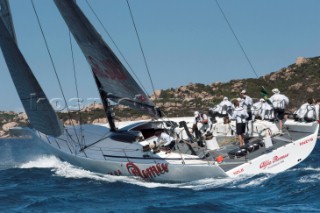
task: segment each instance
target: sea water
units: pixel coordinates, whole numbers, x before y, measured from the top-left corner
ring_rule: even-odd
[[[174,184],[170,183],[157,183],[147,182],[136,178],[106,175],[90,172],[61,161],[55,157],[48,154],[36,147],[33,141],[28,139],[6,139],[0,141],[0,212],[167,212],[305,212],[320,212],[320,140],[317,144],[311,155],[304,161],[295,167],[279,174],[263,174],[252,176],[245,176],[234,178],[212,179],[206,179],[185,183]]]

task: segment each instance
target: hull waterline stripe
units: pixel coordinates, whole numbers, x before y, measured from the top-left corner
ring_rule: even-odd
[[[164,158],[148,157],[138,157],[122,156],[107,155],[103,155],[104,157],[115,158],[123,158],[136,159],[153,160],[183,160],[182,158]],[[184,158],[184,160],[201,160],[203,161],[203,158]]]

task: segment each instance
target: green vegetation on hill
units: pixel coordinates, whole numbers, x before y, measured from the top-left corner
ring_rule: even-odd
[[[165,111],[168,116],[190,116],[195,109],[207,112],[209,107],[212,107],[220,102],[225,95],[230,99],[239,97],[239,94],[242,89],[247,89],[247,94],[253,98],[261,98],[260,92],[263,86],[269,94],[270,97],[272,94],[271,89],[277,88],[290,99],[289,110],[293,111],[306,101],[307,98],[312,97],[316,99],[320,99],[320,57],[315,57],[313,58],[308,58],[297,64],[292,64],[287,67],[257,79],[250,78],[248,79],[232,80],[226,83],[214,83],[210,85],[200,84],[191,84],[176,89],[162,90],[160,95],[161,101],[154,101],[161,106],[165,102],[168,107],[160,107]],[[181,104],[176,108],[172,103],[172,97]]]

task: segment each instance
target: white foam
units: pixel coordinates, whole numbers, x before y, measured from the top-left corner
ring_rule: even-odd
[[[320,174],[318,173],[319,174],[315,174],[309,175],[299,178],[298,182],[301,183],[310,183],[319,182],[320,180]]]
[[[59,159],[54,156],[50,156],[45,155],[41,156],[37,159],[32,161],[30,161],[21,165],[20,168],[53,168],[62,163]]]
[[[319,172],[320,170],[320,168],[306,167],[307,168],[303,168],[302,170],[309,171],[314,171]]]
[[[95,173],[79,168],[75,167],[67,162],[63,162],[54,156],[42,156],[36,160],[32,161],[30,161],[21,165],[20,168],[28,169],[29,168],[51,168],[53,172],[54,171],[55,175],[67,178],[87,178],[101,181],[115,182],[114,178],[109,178],[113,176],[107,175],[103,175]]]
[[[302,168],[289,169],[291,170],[289,171],[320,171],[320,168],[306,167]]]
[[[265,176],[252,180],[248,183],[241,183],[249,178],[248,176],[242,176],[235,178],[223,178],[219,179],[215,178],[209,178],[190,182],[184,183],[163,183],[151,182],[145,181],[139,178],[134,177],[120,176],[114,176],[110,175],[91,172],[74,166],[66,162],[63,162],[54,156],[41,156],[36,160],[25,163],[20,166],[20,168],[28,169],[31,168],[47,168],[51,169],[54,173],[54,175],[66,178],[72,178],[77,179],[86,178],[98,181],[109,182],[121,182],[136,185],[147,188],[157,188],[161,187],[168,188],[172,188],[191,189],[196,191],[215,188],[226,187],[239,187],[243,188],[258,185],[270,177]]]
[[[49,168],[57,176],[68,178],[72,178],[77,179],[86,178],[98,181],[113,182],[121,182],[141,186],[141,187],[152,188],[164,187],[167,188],[185,188],[197,190],[219,187],[223,185],[228,184],[234,181],[234,179],[206,179],[185,183],[166,183],[148,182],[136,177],[119,176],[105,175],[98,173],[91,172],[74,166],[66,162],[63,162],[54,156],[42,156],[35,160],[30,161],[21,165],[20,168],[26,169],[35,168]]]
[[[130,184],[136,185],[147,188],[160,188],[158,187],[167,188],[173,188],[190,189],[197,190],[195,191],[213,188],[217,188],[231,183],[235,181],[235,180],[230,178],[224,179],[212,179],[214,178],[209,179],[205,179],[184,183],[165,183],[149,182],[142,180],[138,178],[122,176],[118,176],[118,177],[113,176],[113,178],[116,178],[118,182],[119,181]]]
[[[294,170],[305,171],[313,171],[317,173],[310,174],[304,175],[306,176],[300,177],[297,181],[297,182],[302,183],[310,183],[319,182],[320,180],[320,168],[307,167],[305,168],[299,168]]]
[[[30,161],[21,165],[20,168],[26,169],[35,168],[47,168],[52,170],[56,176],[68,178],[72,178],[77,179],[86,178],[99,181],[112,182],[120,181],[126,183],[133,184],[149,188],[161,187],[163,185],[157,183],[153,183],[145,182],[139,179],[130,177],[120,176],[114,176],[110,175],[91,172],[74,166],[66,162],[63,162],[54,156],[42,156],[37,159],[33,161]]]
[[[269,179],[273,176],[275,175],[273,174],[264,174],[264,176],[257,178],[257,177],[250,181],[249,182],[238,185],[237,187],[242,188],[244,188],[256,186],[262,185],[261,184]]]

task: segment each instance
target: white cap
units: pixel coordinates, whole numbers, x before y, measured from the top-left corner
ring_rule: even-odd
[[[245,94],[246,92],[245,88],[244,90],[242,90],[240,94]]]
[[[275,94],[276,94],[280,93],[279,89],[275,88],[271,91]]]
[[[236,99],[239,103],[242,99],[238,97],[238,98]]]
[[[223,100],[228,100],[228,97],[224,97]]]
[[[199,112],[197,111],[195,111],[194,114],[195,117],[198,117],[199,116]]]
[[[261,97],[260,102],[264,102],[266,101],[262,98]]]

